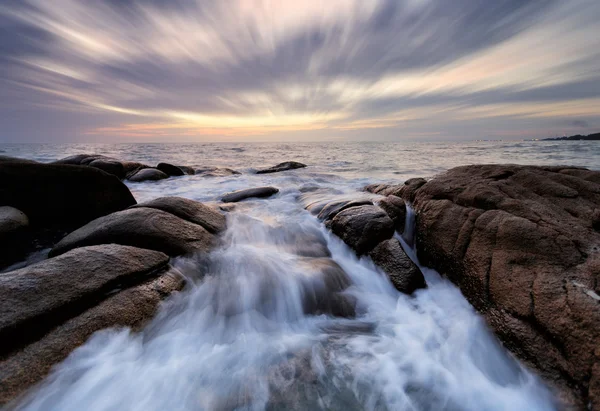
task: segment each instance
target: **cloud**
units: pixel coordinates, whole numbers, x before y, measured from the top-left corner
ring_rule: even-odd
[[[584,128],[590,128],[590,125],[587,121],[583,120],[572,120],[568,125],[573,127]]]
[[[560,103],[571,104],[565,115],[582,101],[600,97],[600,41],[594,30],[600,7],[594,0],[575,0],[567,4],[553,0],[498,0],[490,3],[477,0],[372,0],[289,1],[244,0],[224,1],[208,0],[152,1],[10,0],[0,5],[0,98],[11,103],[10,111],[56,113],[79,113],[80,117],[69,129],[69,120],[60,127],[70,137],[97,135],[119,138],[144,136],[215,135],[253,136],[304,130],[349,130],[400,129],[434,113],[447,119],[437,123],[438,131],[424,130],[424,135],[437,135],[451,123],[473,121],[494,107],[521,117],[527,105],[541,118],[540,110],[549,110],[546,116],[561,117]],[[23,123],[8,119],[4,135],[22,135]],[[599,117],[600,113],[584,110],[586,116]]]

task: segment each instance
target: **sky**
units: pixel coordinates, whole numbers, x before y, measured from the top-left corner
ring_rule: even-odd
[[[121,142],[407,140],[418,141],[494,139],[524,139],[600,132],[600,1],[596,0],[83,0],[0,0],[0,142]]]

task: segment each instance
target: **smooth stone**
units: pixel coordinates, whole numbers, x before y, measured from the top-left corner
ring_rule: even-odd
[[[63,361],[78,347],[85,343],[90,337],[103,338],[100,334],[94,335],[97,331],[114,328],[131,328],[134,332],[141,330],[155,315],[162,301],[173,293],[182,289],[185,284],[184,277],[171,269],[158,277],[108,296],[103,301],[52,329],[40,339],[15,352],[11,356],[0,359],[0,404],[16,401],[23,403],[22,395],[31,387],[38,383],[51,371],[53,366]],[[16,404],[10,403],[8,409]]]
[[[153,168],[143,168],[138,171],[127,179],[130,181],[137,182],[152,181],[156,181],[168,178],[169,176],[163,172],[157,169]]]
[[[162,197],[132,206],[132,208],[143,207],[158,209],[172,214],[187,221],[197,224],[203,227],[209,232],[215,234],[224,231],[226,227],[226,217],[213,208],[207,206],[199,202],[181,197]]]
[[[123,166],[125,171],[125,178],[128,179],[133,176],[138,172],[143,169],[151,168],[151,167],[145,164],[137,162],[129,161],[122,161]]]
[[[319,220],[323,221],[327,221],[333,219],[336,215],[345,210],[349,208],[361,206],[366,205],[373,205],[372,201],[368,200],[342,200],[328,203],[323,207],[319,211],[317,216]],[[312,209],[315,210],[314,206]]]
[[[104,159],[95,159],[89,163],[89,166],[94,167],[113,175],[121,179],[125,179],[125,170],[122,163],[116,160]]]
[[[403,199],[394,195],[390,195],[378,201],[377,205],[387,213],[394,223],[396,231],[402,234],[404,232],[406,220],[406,216],[407,212],[406,205]]]
[[[0,155],[0,163],[4,162],[11,163],[20,163],[39,164],[36,161],[27,159],[13,157]]]
[[[94,156],[96,155],[90,154],[75,154],[77,155],[72,155],[55,161],[50,164],[60,164],[77,165],[81,165],[81,162],[86,159]]]
[[[281,163],[269,168],[258,170],[257,169],[256,174],[262,174],[273,173],[302,168],[308,167],[305,164],[293,161],[288,161],[290,162],[285,162]]]
[[[590,401],[592,409],[600,409],[600,386],[593,383],[600,378],[600,352],[597,345],[600,340],[599,278],[600,268],[600,230],[595,226],[600,208],[600,172],[564,166],[548,167],[508,165],[474,165],[454,168],[413,189],[415,182],[405,185],[400,194],[414,206],[416,213],[417,246],[420,261],[444,274],[459,287],[466,298],[481,312],[504,345],[559,389],[568,407],[581,408]]]
[[[0,163],[0,195],[5,205],[15,207],[27,215],[33,227],[61,227],[70,228],[79,226],[101,216],[124,209],[137,203],[128,188],[117,178],[93,167],[69,165],[57,165],[34,163]]]
[[[241,175],[241,173],[237,171],[233,170],[229,168],[221,168],[216,167],[212,168],[206,168],[194,170],[196,175],[200,175],[204,177],[224,177],[236,175]]]
[[[352,207],[338,213],[331,222],[331,231],[339,237],[359,255],[365,254],[374,248],[379,243],[392,237],[394,233],[394,223],[386,213],[379,207],[372,205],[363,205],[365,206]]]
[[[0,253],[0,268],[5,267],[25,257],[27,253],[29,232],[30,225],[28,217],[22,212],[14,207],[6,206],[0,206],[0,244],[2,244],[2,249]]]
[[[75,249],[60,256],[7,273],[0,276],[0,338],[3,342],[1,354],[19,347],[22,343],[37,339],[54,326],[76,315],[99,299],[103,299],[106,293],[125,284],[132,284],[149,275],[155,275],[167,268],[169,260],[168,256],[159,252],[113,244]]]
[[[198,224],[191,223],[172,214],[161,210],[144,207],[139,207],[117,212],[97,219],[74,231],[62,239],[49,253],[50,257],[62,254],[72,249],[92,245],[113,243],[161,251],[171,256],[187,254],[200,251],[207,252],[214,244],[215,237]]]
[[[423,274],[419,269],[406,254],[398,240],[394,238],[380,242],[374,249],[369,252],[369,255],[375,264],[381,268],[385,272],[396,289],[401,292],[407,294],[412,294],[415,290],[427,287]]]
[[[160,162],[156,167],[156,168],[164,173],[169,176],[181,176],[185,175],[184,171],[179,167],[168,163],[166,163]]]
[[[179,165],[176,167],[178,167],[187,175],[194,175],[195,173],[195,169],[192,167]]]
[[[278,188],[272,187],[259,187],[248,189],[238,190],[224,195],[221,200],[222,202],[229,203],[238,202],[250,198],[264,198],[269,197],[279,192]]]

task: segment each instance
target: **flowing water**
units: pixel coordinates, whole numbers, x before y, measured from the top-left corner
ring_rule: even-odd
[[[303,208],[302,194],[318,187],[321,198],[358,197],[357,190],[368,183],[383,181],[399,182],[413,176],[429,176],[459,164],[494,162],[568,164],[600,168],[600,143],[474,143],[426,145],[376,144],[237,144],[77,146],[3,146],[4,153],[46,161],[81,152],[93,152],[152,163],[163,161],[200,166],[228,166],[246,173],[240,176],[220,177],[183,176],[157,182],[127,183],[139,202],[164,195],[178,195],[206,202],[216,202],[221,194],[237,189],[265,185],[280,187],[280,194],[268,199],[244,201],[228,214],[228,229],[222,236],[222,246],[207,256],[190,256],[173,260],[174,267],[188,278],[188,287],[164,303],[157,317],[139,334],[125,330],[107,330],[97,333],[54,371],[18,408],[30,410],[443,410],[555,410],[551,394],[533,374],[522,367],[500,345],[456,287],[430,269],[422,267],[429,287],[409,297],[397,292],[382,272],[367,258],[359,258]],[[307,314],[307,300],[317,306],[330,296],[331,276],[343,275],[333,280],[349,285],[343,296],[357,304],[355,318],[333,317],[325,309]],[[251,175],[252,169],[286,160],[303,161],[311,166],[305,169],[269,175]],[[413,260],[417,258],[409,238],[400,238]],[[412,213],[408,213],[408,226],[412,226]]]

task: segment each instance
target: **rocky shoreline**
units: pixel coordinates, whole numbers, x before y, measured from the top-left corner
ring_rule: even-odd
[[[371,185],[353,198],[332,199],[318,187],[308,187],[299,194],[297,201],[360,256],[369,256],[399,291],[409,295],[427,286],[423,274],[404,251],[401,236],[406,233],[407,203],[416,212],[416,245],[420,262],[439,271],[457,285],[508,348],[558,390],[566,408],[600,410],[600,172],[578,168],[499,165],[457,167],[430,180],[413,179],[398,185]],[[194,174],[206,177],[232,176],[240,173],[226,168],[199,168],[160,163],[156,167],[83,153],[47,165],[22,159],[0,158],[0,241],[5,245],[0,264],[4,269],[36,250],[50,249],[46,260],[0,274],[0,287],[5,297],[0,303],[0,335],[2,339],[0,362],[0,404],[12,401],[41,379],[95,331],[115,326],[139,329],[153,317],[162,300],[185,287],[185,277],[171,265],[171,257],[206,254],[219,247],[220,237],[227,227],[226,212],[246,198],[266,198],[279,194],[277,187],[259,187],[223,194],[221,205],[205,204],[179,197],[161,197],[139,205],[121,180],[151,181]],[[350,285],[347,275],[332,259],[323,238],[316,236],[297,253],[306,260],[307,270],[323,277],[325,288],[322,295],[306,295],[305,312],[350,317],[356,313],[353,301],[340,293]],[[301,163],[287,162],[255,172],[260,175],[307,167]]]

